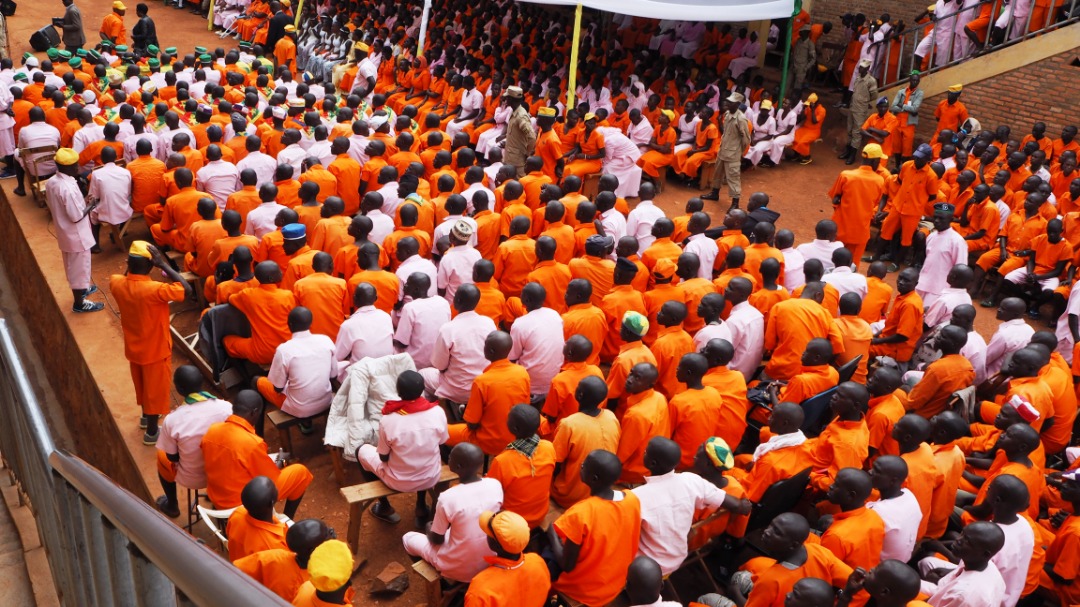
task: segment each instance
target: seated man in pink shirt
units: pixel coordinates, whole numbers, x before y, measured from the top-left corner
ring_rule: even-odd
[[[525,285],[521,294],[521,302],[528,312],[514,321],[510,331],[513,342],[513,347],[509,356],[510,360],[523,366],[529,374],[533,404],[542,406],[550,389],[551,381],[561,370],[563,359],[562,350],[564,345],[562,317],[555,310],[543,306],[547,295],[545,288],[538,283],[533,282]]]
[[[164,494],[156,499],[156,505],[161,512],[173,518],[180,516],[177,494],[177,484],[192,489],[204,489],[207,483],[200,443],[207,429],[214,423],[223,422],[231,415],[232,405],[227,401],[221,400],[206,392],[200,391],[203,377],[195,366],[185,365],[177,368],[173,375],[173,383],[178,394],[184,397],[184,404],[168,415],[162,423],[157,444],[157,465],[159,478]]]
[[[432,367],[432,355],[442,326],[449,322],[451,318],[450,304],[445,298],[431,296],[431,278],[424,272],[414,272],[408,277],[404,286],[405,303],[400,309],[400,317],[394,337],[394,345],[399,352],[406,352],[411,356],[417,369]]]
[[[276,348],[268,377],[259,377],[254,384],[263,399],[293,417],[309,418],[328,410],[334,395],[334,390],[331,381],[336,379],[338,369],[334,354],[334,343],[325,335],[313,334],[310,330],[313,319],[311,311],[304,307],[298,306],[289,313],[287,322],[292,338]],[[308,434],[313,430],[310,421],[300,423],[301,432]],[[256,429],[258,435],[262,435],[263,417],[260,416]]]
[[[382,480],[389,488],[402,492],[417,492],[415,513],[417,527],[422,528],[430,516],[426,501],[426,491],[435,487],[440,477],[442,466],[439,447],[448,439],[446,414],[438,404],[423,398],[424,379],[418,372],[407,370],[398,377],[396,385],[399,400],[388,400],[382,410],[377,447],[369,444],[362,445],[357,449],[356,458],[368,480]],[[396,525],[400,520],[387,498],[383,496],[371,510],[372,515],[385,522]]]
[[[444,578],[468,583],[477,574],[488,567],[485,558],[494,555],[487,542],[487,536],[476,522],[484,511],[500,511],[503,499],[502,486],[498,480],[480,476],[485,454],[479,447],[470,443],[461,443],[454,447],[449,456],[449,468],[459,476],[459,484],[440,494],[433,520],[426,534],[418,532],[406,532],[402,539],[407,554],[422,558],[434,566]]]

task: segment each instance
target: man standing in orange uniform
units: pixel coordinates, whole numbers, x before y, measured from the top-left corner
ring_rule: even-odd
[[[157,248],[144,241],[134,241],[129,250],[126,275],[113,275],[110,279],[110,288],[120,313],[125,345],[125,355],[129,362],[137,403],[144,410],[139,426],[147,428],[142,441],[146,445],[155,445],[159,436],[158,419],[170,411],[171,363],[172,343],[169,316],[169,301],[183,301],[191,294],[192,288],[168,263]],[[167,283],[152,281],[149,275],[154,267],[160,268],[171,281]]]
[[[896,191],[892,194],[891,208],[881,226],[878,256],[884,258],[882,254],[886,247],[891,247],[895,235],[900,232],[900,249],[890,260],[894,262],[888,270],[895,271],[899,269],[898,265],[906,256],[919,222],[930,202],[934,200],[938,192],[938,178],[929,166],[933,156],[932,148],[925,143],[918,146],[913,155],[913,160],[903,163],[896,181]]]
[[[940,132],[946,130],[957,132],[969,115],[966,106],[959,99],[963,88],[961,84],[955,84],[948,87],[946,99],[940,102],[934,112],[934,116],[937,120],[937,127],[930,141],[936,141]]]
[[[111,42],[114,46],[127,44],[126,33],[123,18],[126,11],[126,6],[119,0],[112,2],[112,12],[105,16],[99,33],[102,39]]]
[[[837,239],[852,252],[852,257],[857,261],[861,258],[870,237],[870,224],[876,210],[886,191],[885,179],[876,171],[882,159],[886,157],[880,145],[875,142],[865,145],[862,152],[863,165],[856,169],[842,171],[829,192],[833,199],[833,213],[832,220],[837,226]]]

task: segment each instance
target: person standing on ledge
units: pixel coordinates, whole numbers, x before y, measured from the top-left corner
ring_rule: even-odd
[[[73,52],[81,48],[86,42],[85,34],[83,29],[81,13],[78,7],[74,5],[74,0],[62,0],[65,7],[65,15],[61,18],[53,19],[53,25],[62,29],[62,40],[67,51]]]
[[[84,300],[85,296],[97,292],[97,286],[92,284],[91,269],[91,250],[96,245],[88,216],[94,207],[87,205],[76,179],[79,173],[78,154],[70,148],[60,148],[55,155],[57,174],[47,181],[45,187],[46,202],[53,220],[58,245],[62,253],[65,273],[74,297],[72,311],[78,313],[95,312],[104,309],[104,303]]]
[[[112,12],[106,15],[102,23],[99,33],[102,39],[111,42],[114,46],[127,44],[126,30],[123,19],[126,12],[126,6],[119,0],[112,2]]]
[[[536,132],[531,123],[529,112],[523,104],[523,90],[516,86],[509,86],[504,93],[507,104],[513,110],[507,122],[505,136],[503,143],[505,164],[515,166],[518,178],[525,175],[524,167],[526,159],[533,155],[536,143]]]
[[[732,93],[725,101],[725,113],[723,117],[723,130],[720,147],[711,181],[712,190],[700,198],[704,200],[719,201],[719,189],[722,181],[726,180],[731,201],[729,209],[738,209],[741,192],[741,164],[744,153],[751,140],[748,121],[741,109],[745,97],[738,93]]]

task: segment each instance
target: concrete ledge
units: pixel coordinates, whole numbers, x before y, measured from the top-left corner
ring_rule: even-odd
[[[925,98],[944,93],[948,86],[959,83],[966,85],[978,82],[1073,49],[1080,48],[1080,23],[1074,23],[1067,26],[970,60],[944,70],[925,75],[922,79],[920,86],[924,91]],[[891,99],[905,84],[888,89],[883,94]]]
[[[137,496],[149,502],[151,496],[150,483],[156,479],[153,463],[154,459],[133,435],[140,413],[134,402],[134,393],[119,334],[119,318],[104,312],[88,316],[77,316],[70,312],[71,293],[67,284],[60,255],[46,211],[36,208],[31,199],[13,195],[0,187],[0,255],[22,314],[31,333],[33,345],[50,376],[50,382],[63,412],[63,422],[70,431],[76,453]],[[134,456],[136,445],[143,452]]]

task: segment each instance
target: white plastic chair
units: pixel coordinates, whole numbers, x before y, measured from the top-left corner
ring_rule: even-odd
[[[233,508],[217,510],[207,508],[197,504],[196,508],[200,517],[212,533],[219,540],[223,552],[227,551],[228,547],[228,539],[225,533],[225,526],[229,518],[237,508]],[[286,527],[291,527],[295,524],[293,520],[281,513],[275,513],[275,517],[281,522],[285,523]]]

